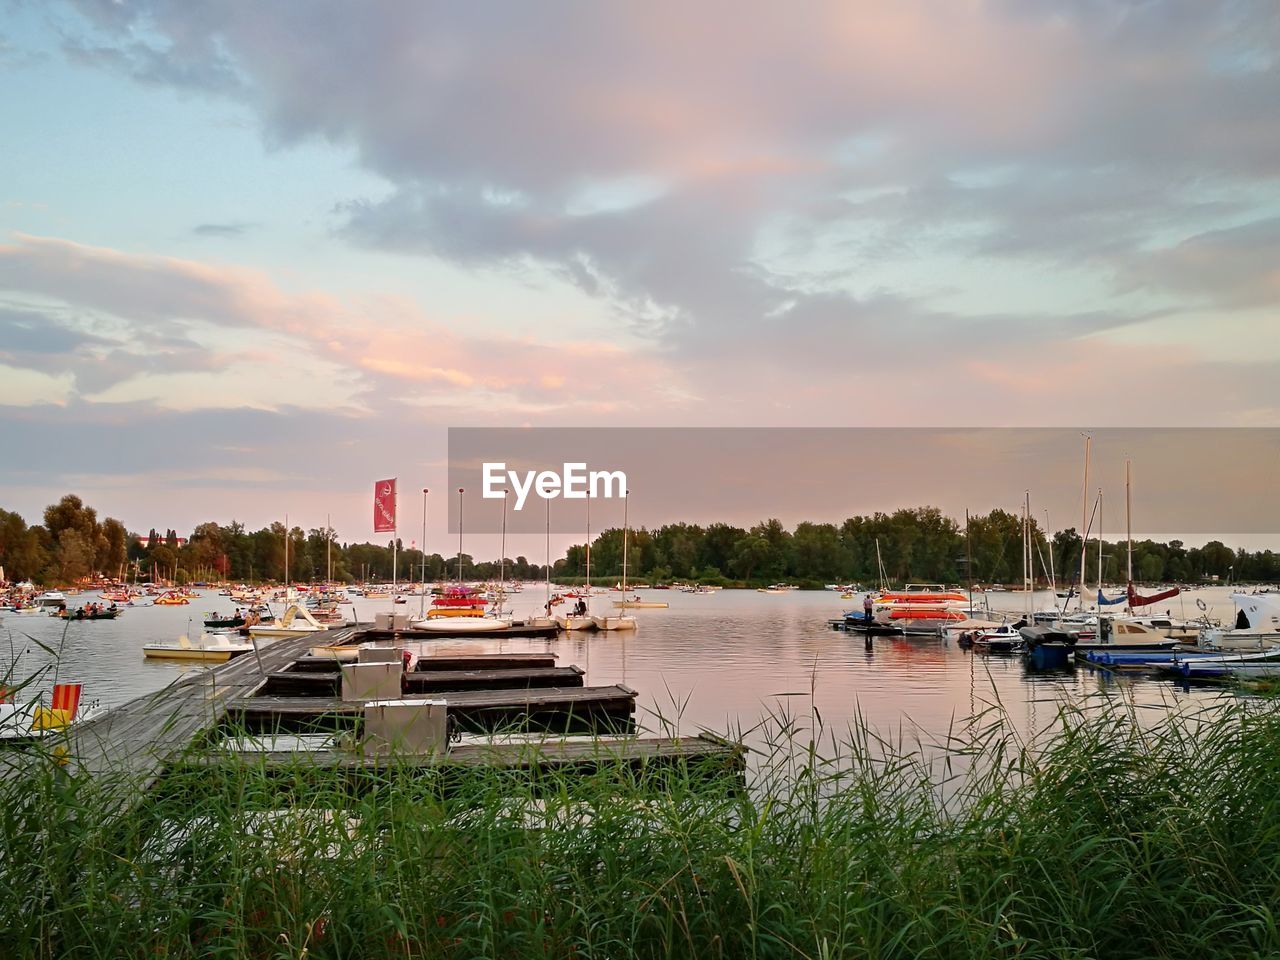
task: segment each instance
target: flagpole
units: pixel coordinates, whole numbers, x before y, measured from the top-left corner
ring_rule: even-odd
[[[393,486],[393,541],[392,545],[393,549],[393,585],[392,594],[393,608],[392,612],[393,618],[395,613],[394,608],[396,602],[397,584],[398,579],[397,574],[398,523],[398,483]]]

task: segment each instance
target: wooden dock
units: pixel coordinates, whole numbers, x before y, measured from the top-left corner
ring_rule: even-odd
[[[625,686],[584,686],[584,673],[579,667],[556,667],[553,653],[450,654],[422,657],[418,668],[404,674],[409,698],[445,700],[451,721],[464,732],[537,731],[560,735],[584,732],[595,735],[589,740],[553,740],[454,745],[443,756],[367,756],[358,749],[270,754],[238,753],[218,748],[224,737],[242,730],[251,732],[324,729],[352,730],[362,723],[364,704],[341,702],[332,688],[339,675],[332,660],[309,656],[311,646],[363,643],[369,631],[346,627],[260,645],[259,651],[184,678],[155,693],[134,700],[69,730],[65,742],[67,772],[119,784],[112,794],[121,811],[142,799],[174,764],[206,765],[219,769],[234,762],[251,763],[258,758],[283,770],[289,763],[374,771],[401,764],[454,772],[489,765],[526,777],[554,771],[585,774],[608,767],[624,772],[655,771],[696,762],[709,771],[728,771],[741,780],[742,746],[710,738],[635,738],[635,691]],[[277,695],[281,683],[292,692],[323,690],[320,695]]]
[[[515,728],[565,732],[626,732],[633,728],[636,691],[621,685],[594,687],[552,687],[517,690],[469,690],[428,695],[410,694],[404,699],[428,699],[445,701],[449,715],[461,730],[481,732]],[[263,696],[253,693],[227,701],[227,720],[252,732],[327,730],[350,728],[363,718],[365,704],[328,697]]]
[[[463,630],[451,631],[447,629],[431,630],[408,628],[394,630],[370,628],[363,630],[364,639],[371,641],[395,641],[474,640],[521,638],[555,639],[562,631],[558,625],[536,626],[514,624],[508,627],[482,633],[470,632]],[[446,622],[450,618],[438,618]]]
[[[445,670],[484,670],[554,667],[558,656],[552,653],[529,652],[531,653],[448,654],[430,653],[419,658],[418,669],[438,671]],[[339,660],[333,657],[319,656],[305,656],[296,660],[287,670],[295,672],[312,671],[319,672],[336,671]]]
[[[228,700],[245,695],[261,684],[264,672],[281,670],[303,655],[314,641],[313,637],[277,641],[260,646],[261,673],[258,656],[251,654],[175,682],[161,690],[112,709],[101,718],[73,726],[66,743],[70,771],[93,776],[117,776],[143,789],[150,785],[169,757],[184,749],[203,732],[224,721]],[[323,633],[328,643],[342,642],[355,632],[352,628],[340,628]]]
[[[204,776],[235,776],[247,769],[267,774],[286,792],[304,790],[311,773],[341,771],[349,791],[355,796],[395,775],[432,777],[444,792],[473,778],[477,771],[495,769],[526,782],[605,775],[658,787],[671,776],[738,785],[744,768],[745,750],[740,745],[705,734],[692,737],[662,738],[594,738],[590,740],[544,740],[453,745],[446,754],[398,755],[365,754],[354,750],[324,749],[305,752],[281,751],[210,751],[181,759],[178,768],[198,768]]]
[[[503,669],[459,670],[412,670],[404,674],[404,686],[407,693],[431,693],[448,691],[514,689],[583,686],[583,671],[579,666]],[[340,670],[317,671],[286,670],[268,675],[258,694],[264,696],[338,697],[341,692],[341,674]]]

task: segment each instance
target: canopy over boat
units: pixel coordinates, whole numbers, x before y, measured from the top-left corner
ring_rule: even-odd
[[[1157,594],[1147,596],[1139,595],[1135,590],[1132,584],[1128,585],[1127,597],[1130,607],[1134,607],[1143,606],[1159,602],[1177,596],[1180,592],[1180,588],[1175,587]]]

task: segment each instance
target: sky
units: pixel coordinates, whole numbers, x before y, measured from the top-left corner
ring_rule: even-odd
[[[448,427],[875,426],[1280,427],[1280,64],[1280,10],[1272,0],[897,0],[891,3],[491,3],[265,4],[243,0],[0,0],[0,505],[36,520],[43,506],[70,491],[135,529],[188,528],[206,519],[322,526],[327,514],[344,540],[371,537],[371,482],[396,475],[406,491],[445,484]],[[1025,484],[1006,471],[992,478],[992,502],[1016,504]],[[760,504],[759,515],[805,515],[802,504]]]

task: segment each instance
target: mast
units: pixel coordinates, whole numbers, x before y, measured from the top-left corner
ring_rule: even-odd
[[[1102,488],[1099,486],[1097,501],[1098,525],[1098,592],[1101,597],[1103,586],[1103,540],[1101,528],[1102,506]]]
[[[973,616],[973,587],[970,518],[968,509],[966,507],[966,569],[968,585],[970,616]]]
[[[622,576],[622,591],[624,605],[627,599],[626,595],[627,591],[628,531],[628,513],[629,491],[624,491],[624,528],[623,551]]]
[[[589,490],[586,503],[586,573],[587,615],[590,615],[591,592],[591,569],[590,554],[591,550],[590,519],[590,503],[591,495]]]
[[[426,535],[428,502],[427,502],[428,488],[423,488],[423,513],[421,549],[422,549],[421,572],[420,609],[419,619],[423,618],[425,614],[426,574]]]
[[[503,500],[500,545],[500,581],[497,599],[497,609],[500,614],[505,597],[505,545],[507,490],[503,489]]]
[[[463,581],[463,528],[462,524],[463,514],[463,498],[464,488],[458,488],[459,505],[458,510],[458,579],[460,586]]]
[[[331,529],[331,519],[329,514],[326,514],[326,586],[332,583],[332,578],[331,545],[332,544]]]
[[[545,578],[546,584],[546,604],[544,608],[548,617],[551,617],[551,570],[550,547],[550,498],[546,498],[544,502],[546,506],[546,528],[545,532],[546,562]]]
[[[1029,489],[1025,495],[1023,519],[1023,543],[1024,589],[1027,620],[1029,624],[1033,622],[1033,599],[1034,577],[1032,563],[1031,542],[1031,528],[1029,498]]]
[[[1079,590],[1079,609],[1084,610],[1084,589],[1086,570],[1086,557],[1085,540],[1087,533],[1087,494],[1091,441],[1091,437],[1086,434],[1084,465],[1082,491],[1082,522],[1080,534],[1081,538],[1081,552]]]
[[[1126,458],[1125,465],[1126,527],[1127,553],[1126,579],[1128,587],[1132,585],[1132,544],[1131,521],[1131,488],[1130,469],[1131,461]]]
[[[290,581],[289,572],[289,523],[288,516],[286,513],[284,528],[284,550],[285,566],[284,601],[287,606],[289,598],[289,585]]]
[[[1046,527],[1044,532],[1044,536],[1046,541],[1046,547],[1049,557],[1049,567],[1050,589],[1054,595],[1053,606],[1057,608],[1056,576],[1052,541],[1048,538],[1048,533],[1051,528],[1048,511],[1046,507],[1045,511],[1046,519]],[[1062,609],[1065,614],[1065,602]]]

